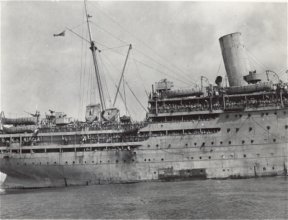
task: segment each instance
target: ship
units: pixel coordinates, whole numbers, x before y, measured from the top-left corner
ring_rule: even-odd
[[[224,85],[223,77],[215,75],[215,83],[186,89],[174,89],[172,80],[163,79],[153,84],[148,101],[148,112],[144,121],[135,122],[125,115],[121,116],[117,107],[106,108],[96,54],[98,49],[91,36],[89,22],[90,16],[85,8],[90,47],[93,59],[98,91],[100,99],[98,104],[91,104],[86,107],[86,122],[74,121],[64,113],[52,111],[41,120],[39,111],[26,118],[10,118],[1,113],[0,156],[0,171],[7,175],[3,186],[7,188],[23,188],[62,187],[80,185],[130,183],[145,181],[179,181],[201,179],[226,179],[253,178],[271,176],[286,176],[288,162],[288,83],[280,80],[273,82],[269,80],[263,81],[258,73],[250,67],[241,33],[237,32],[222,36],[219,41],[229,85]],[[121,76],[115,98],[117,97],[121,83]],[[130,45],[126,59],[126,63],[131,47]]]

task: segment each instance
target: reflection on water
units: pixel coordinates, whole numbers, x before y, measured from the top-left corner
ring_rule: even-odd
[[[288,196],[287,187],[287,177],[274,177],[272,178],[265,178],[238,180],[208,180],[177,182],[157,182],[130,184],[100,185],[81,187],[74,187],[51,189],[21,190],[11,190],[0,193],[1,211],[0,218],[7,218],[112,218],[133,219],[138,218],[153,219],[171,218],[169,219],[199,218],[287,218],[287,213]]]

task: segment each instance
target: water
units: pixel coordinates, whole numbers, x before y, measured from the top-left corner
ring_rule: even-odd
[[[0,218],[24,218],[28,219],[53,218],[83,218],[134,219],[138,218],[145,219],[168,219],[215,218],[219,219],[228,218],[254,218],[267,218],[271,219],[280,218],[288,218],[288,177],[274,177],[272,178],[266,178],[235,180],[210,180],[175,182],[157,182],[130,184],[102,185],[48,189],[0,191]]]

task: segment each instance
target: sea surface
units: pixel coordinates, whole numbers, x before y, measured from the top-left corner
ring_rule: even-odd
[[[130,184],[98,185],[90,186],[47,189],[19,190],[0,190],[0,218],[18,218],[39,219],[66,218],[128,219],[189,219],[196,218],[223,219],[228,218],[263,219],[288,218],[288,177],[268,177],[266,178],[231,180],[207,180],[176,182],[150,182]]]

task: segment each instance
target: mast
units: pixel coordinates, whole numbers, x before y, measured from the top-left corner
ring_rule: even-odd
[[[100,76],[97,60],[96,55],[97,48],[94,41],[93,42],[90,26],[89,21],[89,17],[90,17],[87,12],[87,8],[86,1],[88,0],[84,0],[85,10],[86,19],[87,23],[88,30],[90,43],[90,49],[92,53],[93,62],[95,71],[96,79],[98,88],[99,98],[100,96],[101,109],[102,111],[106,109],[106,106],[104,96],[103,89]]]

